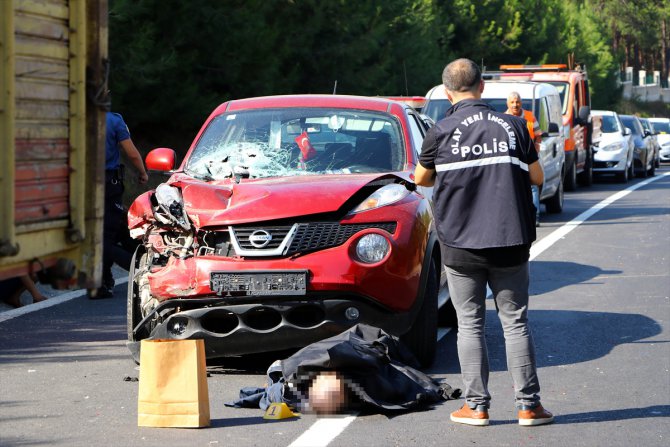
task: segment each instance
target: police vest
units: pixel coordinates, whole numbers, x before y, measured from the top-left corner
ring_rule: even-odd
[[[473,249],[503,247],[528,244],[535,240],[535,225],[528,165],[538,160],[524,120],[517,117],[496,112],[484,102],[479,100],[463,100],[454,105],[449,111],[446,118],[437,123],[426,137],[428,146],[433,145],[436,179],[433,192],[435,216],[439,238],[447,246]],[[426,154],[422,151],[421,164],[431,151],[429,147]]]

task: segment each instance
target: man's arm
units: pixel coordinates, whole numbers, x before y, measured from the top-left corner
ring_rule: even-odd
[[[541,166],[538,160],[528,165],[529,169],[529,173],[530,179],[531,184],[539,186],[543,184],[544,180],[544,174]]]
[[[420,186],[428,187],[433,186],[435,182],[436,172],[434,169],[428,169],[424,167],[419,163],[416,168],[414,174],[416,184]]]
[[[148,176],[144,166],[142,158],[139,152],[136,147],[132,141],[133,140],[129,138],[119,142],[126,156],[133,166],[139,173],[139,183],[142,184],[146,183],[148,180]]]

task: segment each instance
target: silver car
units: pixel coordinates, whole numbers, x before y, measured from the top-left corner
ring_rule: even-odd
[[[645,138],[645,133],[642,124],[637,116],[631,115],[620,115],[621,120],[625,126],[631,130],[634,143],[634,170],[637,175],[643,177],[651,176],[655,175],[656,161],[656,152],[652,142],[649,138]]]
[[[614,111],[592,110],[593,132],[593,174],[614,174],[620,181],[625,182],[634,175],[634,143],[630,129],[624,126],[618,114]]]

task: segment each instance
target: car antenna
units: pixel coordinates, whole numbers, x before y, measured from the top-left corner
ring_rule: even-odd
[[[403,60],[403,65],[404,79],[405,83],[406,95],[409,96],[408,85],[407,79],[406,64],[404,58]]]
[[[337,80],[335,80],[333,92],[333,96],[334,95],[336,94],[337,84]]]

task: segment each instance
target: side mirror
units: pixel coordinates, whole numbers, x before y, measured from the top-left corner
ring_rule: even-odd
[[[550,122],[548,128],[548,133],[551,134],[556,134],[560,132],[560,129],[558,124],[554,122]]]
[[[649,130],[645,129],[644,132],[644,136],[645,138],[650,136],[653,135]]]
[[[624,137],[625,136],[631,135],[632,132],[630,128],[626,127],[625,126],[623,133]]]
[[[582,123],[588,123],[588,121],[590,114],[590,107],[588,106],[581,106],[578,113],[579,118]]]
[[[176,153],[173,149],[167,148],[157,148],[150,151],[147,155],[145,160],[147,169],[157,171],[170,171],[175,168],[176,160]]]

